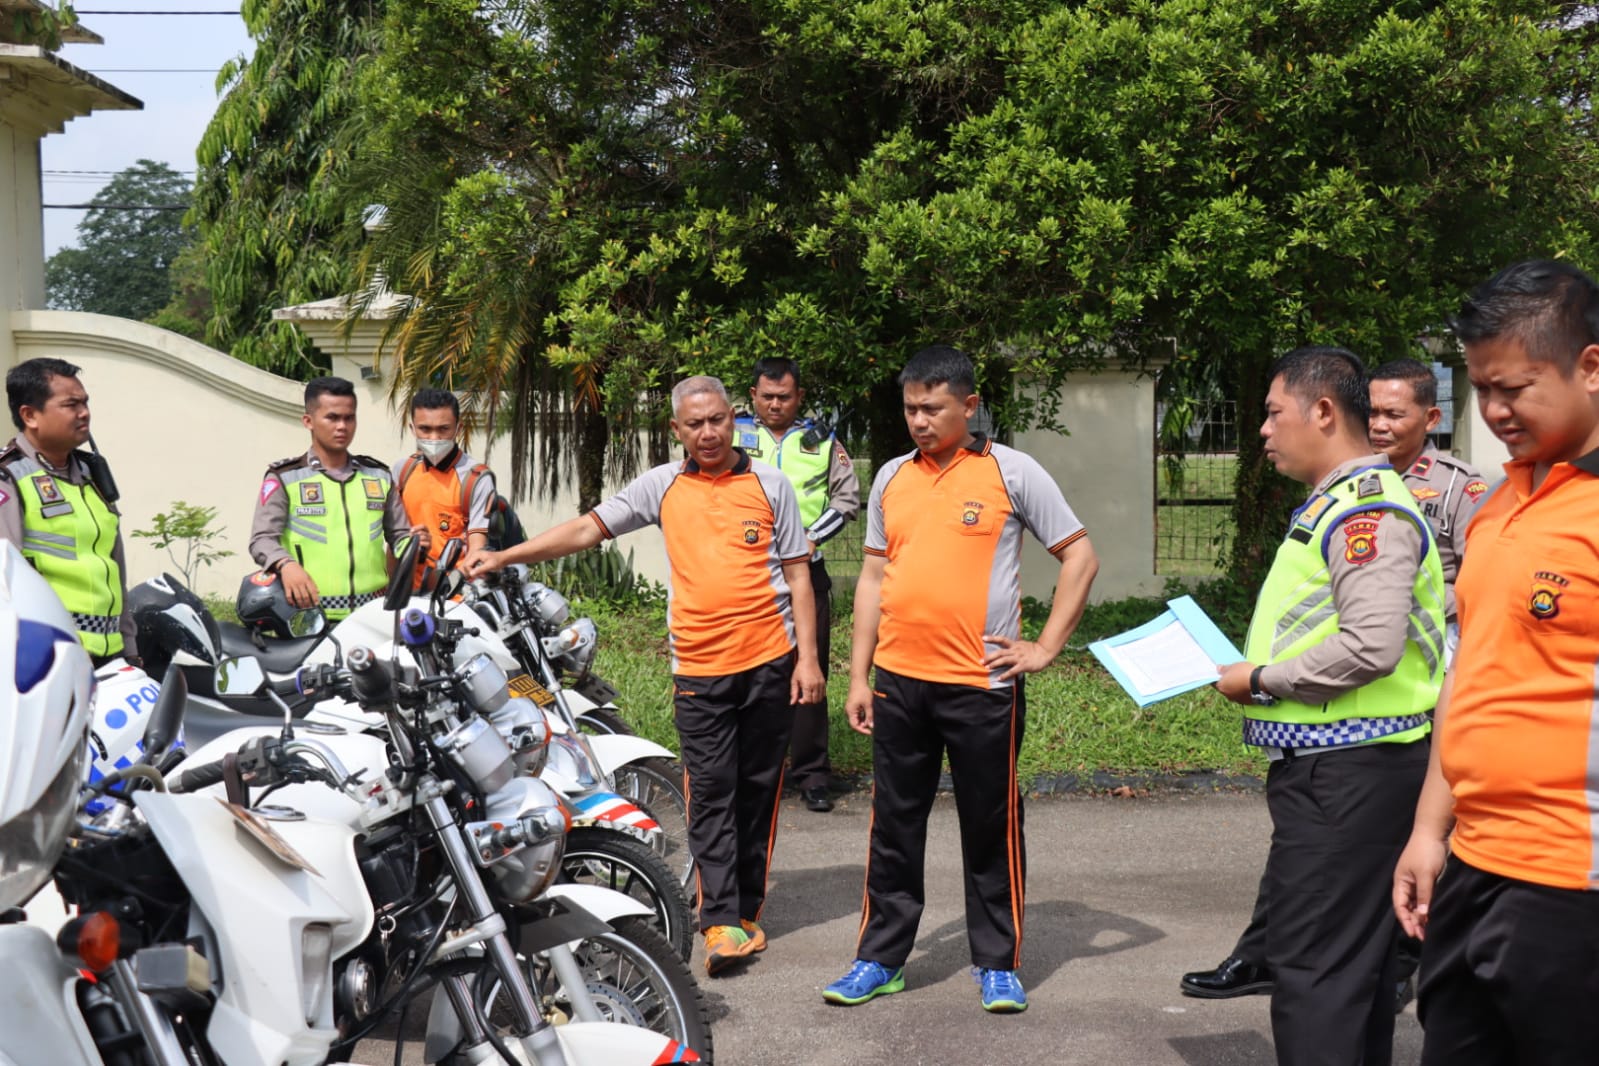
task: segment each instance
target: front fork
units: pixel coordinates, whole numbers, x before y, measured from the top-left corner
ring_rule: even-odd
[[[532,1060],[540,1066],[568,1066],[553,1027],[543,1018],[514,951],[503,928],[482,942],[486,955],[500,977],[501,984],[515,1018],[514,1034]],[[435,795],[423,808],[450,864],[463,902],[473,925],[503,922],[494,908],[479,871],[443,798]],[[472,1000],[472,990],[456,978],[446,982],[446,990],[467,1035],[469,1048],[488,1040],[481,1007]]]

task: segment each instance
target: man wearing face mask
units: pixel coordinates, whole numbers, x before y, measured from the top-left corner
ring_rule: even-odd
[[[436,563],[448,540],[463,539],[468,552],[487,546],[492,505],[496,497],[495,479],[487,466],[477,462],[457,444],[461,413],[456,395],[446,390],[429,388],[419,391],[411,402],[411,416],[417,451],[394,465],[394,479],[411,526],[419,529],[429,564]],[[418,570],[419,583],[425,571]]]

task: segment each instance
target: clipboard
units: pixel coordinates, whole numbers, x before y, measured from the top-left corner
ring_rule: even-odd
[[[1133,701],[1141,708],[1217,682],[1217,667],[1240,661],[1245,657],[1190,596],[1184,596],[1167,602],[1167,610],[1152,620],[1127,632],[1091,643],[1088,648],[1107,669]]]

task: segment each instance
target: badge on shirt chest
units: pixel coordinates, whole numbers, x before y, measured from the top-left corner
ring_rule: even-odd
[[[758,544],[760,539],[760,522],[753,520],[747,520],[742,523],[743,528],[742,533],[742,537],[744,544],[752,546]]]
[[[969,527],[977,525],[980,520],[984,504],[978,501],[965,501],[962,505],[960,520],[963,525]]]
[[[1440,494],[1437,490],[1427,487],[1417,487],[1412,489],[1414,498],[1421,501],[1437,498]]]
[[[762,456],[759,437],[757,433],[747,432],[740,432],[738,446],[752,457],[758,458]]]
[[[386,495],[382,482],[375,480],[363,480],[364,489],[366,495],[369,500],[382,500]]]
[[[1534,576],[1531,593],[1528,602],[1528,609],[1534,618],[1541,621],[1555,618],[1560,613],[1559,598],[1569,583],[1569,579],[1557,573],[1548,571],[1537,571]]]
[[[300,504],[305,505],[317,505],[323,503],[322,485],[318,482],[308,481],[300,483],[299,488]]]
[[[42,503],[48,504],[61,502],[62,498],[60,490],[52,477],[46,475],[35,479],[35,485],[39,496]]]

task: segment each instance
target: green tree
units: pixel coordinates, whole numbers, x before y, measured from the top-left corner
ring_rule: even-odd
[[[213,304],[205,335],[210,343],[247,362],[291,376],[308,377],[326,370],[326,361],[297,329],[271,320],[272,309],[348,292],[354,253],[361,239],[364,202],[339,195],[341,176],[349,161],[358,66],[370,54],[383,5],[379,0],[244,0],[240,10],[255,44],[254,54],[225,63],[217,79],[222,98],[198,148],[199,169],[192,215],[205,249],[206,280]]]
[[[213,528],[211,524],[217,516],[217,508],[190,504],[180,500],[172,503],[170,511],[158,513],[153,517],[153,528],[133,531],[133,537],[153,540],[155,548],[165,550],[182,575],[187,586],[192,587],[198,569],[235,554],[230,550],[217,547],[216,542],[226,530],[221,527]]]
[[[191,240],[181,221],[191,193],[188,181],[164,163],[142,160],[115,175],[91,200],[92,206],[77,227],[79,246],[60,249],[47,260],[45,278],[49,307],[92,312],[141,320],[157,312],[168,300],[171,292],[170,267]]]

